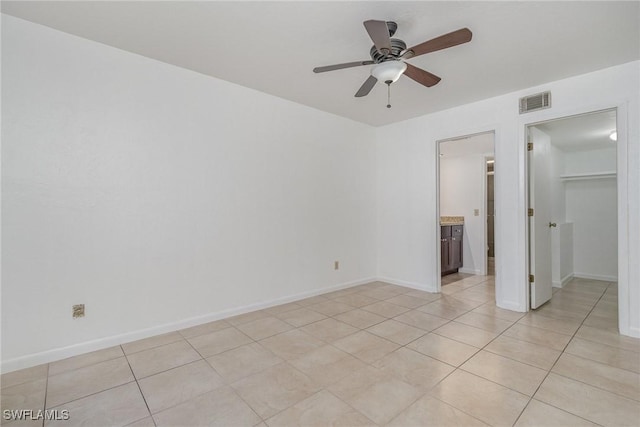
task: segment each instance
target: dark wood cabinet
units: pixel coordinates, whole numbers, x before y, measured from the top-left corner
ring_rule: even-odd
[[[457,272],[463,265],[463,249],[462,245],[463,231],[463,225],[448,225],[446,226],[441,226],[441,275],[445,275]]]

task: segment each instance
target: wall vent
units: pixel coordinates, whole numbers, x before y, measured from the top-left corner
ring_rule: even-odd
[[[543,109],[551,107],[551,94],[549,91],[541,93],[521,98],[520,98],[519,102],[520,106],[519,110],[520,114],[526,113]]]

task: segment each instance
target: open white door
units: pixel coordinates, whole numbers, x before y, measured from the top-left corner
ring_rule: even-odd
[[[529,214],[530,294],[531,308],[536,309],[552,298],[551,250],[551,215],[550,196],[551,188],[550,165],[550,137],[535,127],[528,127],[528,136],[529,204]]]

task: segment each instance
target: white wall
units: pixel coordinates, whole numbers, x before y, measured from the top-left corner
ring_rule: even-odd
[[[592,179],[559,181],[563,192],[562,198],[564,203],[565,221],[573,223],[572,276],[614,281],[617,280],[618,259],[617,236],[617,179],[608,177]],[[566,175],[611,172],[616,172],[616,149],[613,143],[610,147],[599,149],[558,152],[562,166],[561,175]]]
[[[565,172],[565,156],[563,151],[562,151],[552,144],[550,147],[550,169],[551,177],[550,181],[551,213],[551,221],[561,224],[566,221],[566,207],[565,188],[564,181],[560,178]]]
[[[619,137],[618,144],[627,149],[618,154],[619,187],[625,199],[618,221],[628,227],[620,242],[624,249],[620,254],[620,329],[622,333],[640,336],[640,153],[639,131],[640,123],[639,99],[640,62],[636,61],[607,69],[550,83],[383,127],[377,132],[378,208],[378,275],[400,283],[409,283],[432,291],[438,287],[437,269],[438,255],[436,193],[436,141],[495,129],[496,248],[496,299],[499,306],[520,311],[527,310],[528,298],[526,290],[527,268],[525,198],[525,162],[524,131],[526,125],[556,118],[619,106],[618,125]],[[553,102],[552,108],[522,115],[518,114],[518,97],[551,89]]]
[[[570,279],[574,277],[574,265],[573,261],[574,241],[573,223],[568,223],[557,223],[557,227],[552,230],[552,283],[554,287],[563,287]]]
[[[568,151],[564,153],[564,174],[568,175],[575,174],[582,174],[604,172],[616,172],[617,166],[616,153],[616,149],[615,145],[611,145],[610,147],[606,148],[590,150]]]
[[[496,129],[496,217],[497,299],[499,306],[522,311],[527,306],[524,195],[524,128],[527,123],[618,106],[619,144],[628,143],[628,150],[618,157],[619,185],[625,198],[618,200],[621,224],[627,227],[621,245],[619,277],[622,333],[640,336],[640,197],[639,88],[640,61],[524,90],[376,129],[241,87],[12,18],[2,16],[3,183],[2,242],[2,368],[6,370],[42,362],[230,314],[229,309],[267,303],[367,279],[376,274],[382,278],[430,290],[437,287],[436,141]],[[519,117],[516,98],[544,90],[553,91],[553,108]],[[69,306],[81,302],[87,303],[87,318],[72,321]],[[332,271],[335,259],[341,260],[341,270]]]
[[[553,231],[553,275],[554,286],[560,286],[569,278],[573,276],[613,281],[617,280],[617,188],[615,178],[602,178],[583,180],[562,180],[560,176],[608,172],[616,172],[616,149],[613,143],[610,147],[599,149],[563,151],[551,145],[552,177],[552,220],[558,224],[558,228]]]
[[[376,197],[374,128],[245,88],[3,15],[2,26],[3,179],[2,184],[2,362],[6,371],[213,319],[250,306],[373,278],[376,264]],[[87,317],[73,321],[71,305],[85,302]],[[340,260],[340,271],[333,271],[333,260]]]
[[[552,282],[554,287],[562,287],[567,281],[573,277],[573,224],[566,222],[566,199],[565,182],[560,178],[565,172],[565,153],[561,150],[552,144],[550,147],[550,187],[551,209],[551,221],[556,223],[558,227],[551,229],[552,251]]]
[[[572,222],[574,229],[573,244],[574,242],[573,256],[574,276],[579,277],[613,281],[617,280],[617,202],[616,179],[593,179],[593,180],[566,181],[566,199],[567,221]]]
[[[463,266],[460,272],[475,274],[482,274],[484,270],[482,264],[486,261],[485,252],[485,206],[484,193],[486,174],[486,169],[484,155],[480,154],[473,154],[468,156],[440,157],[440,215],[445,216],[464,216],[463,251]],[[479,209],[479,216],[474,216],[474,209]]]

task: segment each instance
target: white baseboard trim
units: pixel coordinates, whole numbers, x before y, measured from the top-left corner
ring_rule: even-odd
[[[598,280],[612,282],[617,282],[618,279],[617,276],[605,275],[598,275],[586,273],[574,272],[572,277],[585,279]]]
[[[429,287],[424,284],[416,282],[411,282],[392,278],[388,277],[379,277],[375,280],[401,286],[432,293],[437,293],[436,285]]]
[[[459,271],[461,273],[477,275],[483,275],[481,270],[477,270],[465,268],[460,268]]]
[[[424,284],[414,282],[410,282],[387,277],[378,277],[376,280],[407,287],[432,293],[437,293],[435,286],[431,288],[427,288]],[[522,307],[518,302],[508,301],[504,301],[500,302],[496,302],[498,307],[512,311],[519,312],[527,312],[526,308]]]
[[[5,373],[56,361],[75,356],[146,338],[165,333],[172,332],[210,322],[295,301],[338,290],[344,289],[378,280],[374,277],[369,277],[324,288],[317,289],[257,303],[186,319],[157,326],[98,339],[10,359],[0,362],[0,372]]]
[[[570,280],[574,278],[574,274],[572,273],[571,273],[567,275],[559,281],[554,281],[552,282],[552,286],[558,288],[563,288]]]
[[[629,328],[629,336],[637,338],[640,338],[640,328],[632,327],[633,328]]]
[[[525,312],[528,311],[517,302],[511,301],[499,301],[501,302],[496,301],[496,305],[500,308],[512,311],[519,312]]]

